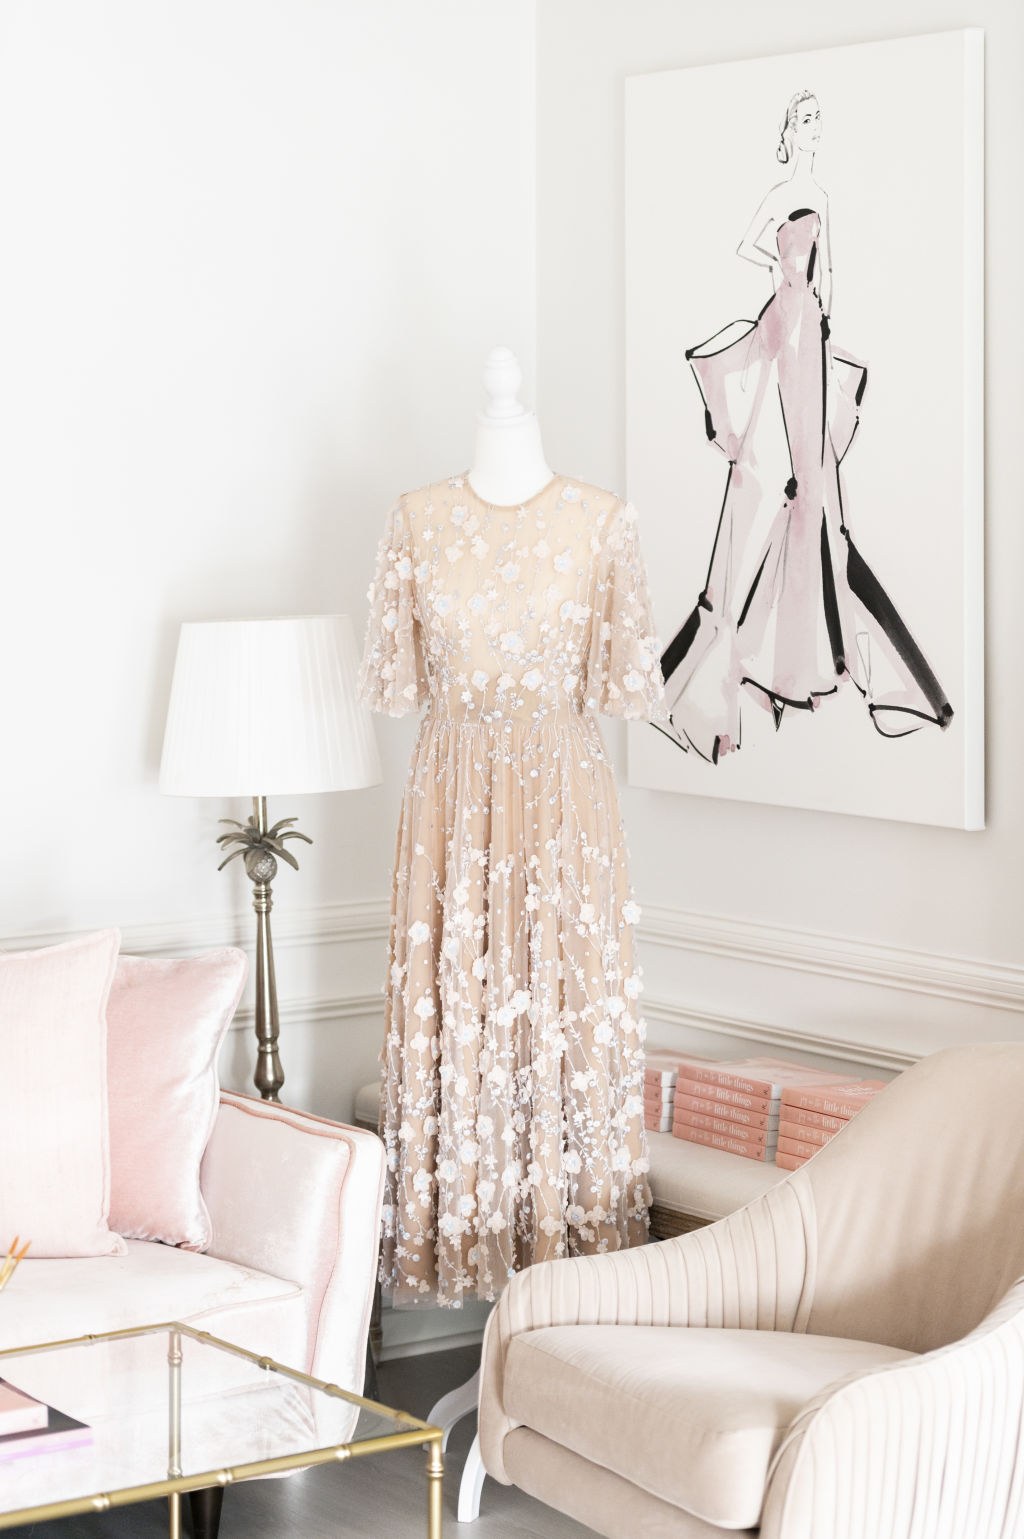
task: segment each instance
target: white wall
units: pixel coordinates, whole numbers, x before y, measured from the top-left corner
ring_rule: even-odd
[[[1024,551],[1016,445],[1023,401],[1015,350],[1024,318],[1017,169],[1024,149],[1024,98],[1016,81],[1024,31],[1015,0],[982,0],[966,15],[949,0],[865,0],[854,13],[795,0],[733,0],[712,10],[684,0],[548,0],[458,0],[152,0],[0,0],[0,449],[3,856],[0,935],[34,944],[109,922],[125,925],[127,950],[177,954],[253,934],[244,874],[215,872],[216,820],[245,806],[160,798],[155,778],[177,628],[182,619],[342,609],[361,619],[377,531],[395,493],[468,462],[483,353],[500,339],[518,350],[532,398],[535,366],[547,454],[559,469],[623,487],[622,82],[627,73],[976,23],[988,29],[988,507],[989,831],[977,835],[622,790],[622,805],[642,904],[652,1033],[724,1052],[754,1042],[888,1071],[947,1039],[1024,1035],[1024,948],[1019,938],[1022,732],[1016,702],[1024,617],[1015,594]],[[299,815],[317,844],[277,880],[275,916],[287,1098],[329,1115],[350,1116],[354,1089],[375,1074],[393,835],[414,723],[380,723],[385,786],[271,809]],[[252,1071],[251,1019],[244,1011],[223,1057],[227,1081],[244,1088]],[[621,767],[623,738],[605,725]]]
[[[484,353],[499,340],[518,350],[532,392],[534,353],[534,42],[532,0],[481,6],[470,0],[174,0],[4,0],[0,7],[0,505],[3,531],[0,645],[4,682],[0,753],[5,819],[0,935],[36,939],[118,922],[133,948],[172,952],[252,935],[249,890],[239,862],[217,875],[216,819],[248,814],[248,805],[162,798],[155,783],[178,624],[185,619],[325,611],[351,612],[361,632],[376,537],[397,493],[468,463]],[[275,886],[289,1096],[347,1116],[353,1083],[372,1074],[377,1047],[386,899],[398,799],[413,726],[384,723],[380,732],[387,784],[371,791],[271,805],[272,817],[295,813],[317,842]],[[233,1038],[228,1075],[245,1085],[252,1070],[247,1036]]]
[[[552,0],[538,8],[538,399],[549,456],[561,469],[612,487],[624,487],[623,81],[629,74],[973,25],[987,29],[987,509],[988,829],[972,834],[622,788],[622,802],[639,899],[647,910],[647,1001],[653,1036],[684,1038],[724,1051],[741,1039],[815,1049],[893,1070],[920,1053],[957,1039],[1024,1036],[1024,985],[1020,862],[1024,815],[1019,789],[1024,750],[1018,660],[1024,648],[1024,615],[1018,594],[1024,547],[1018,443],[1024,393],[1017,357],[1024,312],[1019,256],[1024,229],[1020,200],[1011,193],[1024,149],[1024,98],[1019,88],[1024,14],[1016,0],[976,0],[966,9],[947,0],[866,0],[854,11],[796,0],[736,0],[711,8],[687,0]],[[684,173],[683,154],[714,154],[713,124],[705,145],[666,146],[665,178]],[[624,772],[622,736],[609,724],[605,734]],[[865,103],[865,111],[892,111],[897,132],[899,103]]]

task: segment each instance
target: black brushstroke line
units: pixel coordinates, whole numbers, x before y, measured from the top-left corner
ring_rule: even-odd
[[[758,586],[771,550],[770,545],[765,553],[745,600],[736,627],[737,632],[742,628]]]
[[[730,462],[715,536],[712,547],[705,587],[699,597],[696,605],[662,654],[660,659],[663,678],[666,682],[687,655],[699,631],[701,610],[712,611],[712,604],[706,595],[726,513],[734,464]]]
[[[826,624],[834,666],[838,675],[846,672],[845,650],[833,567],[828,536],[827,521],[823,510],[821,529],[821,551],[822,593]]]
[[[686,350],[684,355],[687,361],[691,363],[695,357],[706,358],[717,357],[749,336],[751,330],[756,329],[757,321],[744,320],[737,322],[731,322],[704,342]],[[709,344],[715,342],[717,338],[732,329],[736,325],[745,325],[748,330],[733,338],[732,342],[727,343],[711,352],[703,351]]]
[[[686,657],[699,631],[701,606],[699,601],[660,658],[663,679],[666,683]]]
[[[767,696],[771,701],[776,701],[787,707],[804,710],[813,710],[815,701],[829,697],[838,693],[838,685],[833,685],[829,689],[811,691],[807,696],[800,699],[791,698],[749,676],[743,676],[740,681],[741,686],[748,686]]]
[[[909,670],[934,712],[934,719],[940,727],[946,728],[953,717],[953,709],[938,680],[891,600],[848,536],[847,580],[851,591],[881,628]]]
[[[781,386],[781,382],[777,386],[779,398],[780,409],[787,445],[787,454],[789,459],[791,471],[791,481],[794,485],[794,490],[792,494],[787,493],[788,496],[795,496],[798,483],[796,478],[785,408]]]
[[[821,394],[822,404],[820,441],[821,445],[821,455],[820,464],[824,465],[826,447],[828,435],[827,428],[828,393],[828,350],[826,338],[826,334],[823,330],[820,337],[821,363]]]

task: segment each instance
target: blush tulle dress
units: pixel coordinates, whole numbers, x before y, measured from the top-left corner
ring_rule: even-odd
[[[839,470],[856,432],[867,373],[865,366],[832,343],[816,289],[820,219],[814,210],[801,209],[780,224],[776,236],[780,267],[779,287],[756,321],[737,321],[687,354],[703,396],[707,437],[729,460],[728,478],[705,589],[661,660],[676,741],[713,761],[740,745],[742,698],[772,710],[777,727],[786,709],[811,709],[849,680],[866,700],[873,724],[883,735],[900,736],[930,723],[946,727],[954,714],[943,689],[901,616],[852,541]]]
[[[388,1155],[381,1277],[397,1304],[495,1297],[514,1272],[538,1260],[625,1247],[645,1239],[649,1196],[643,1117],[643,1025],[632,928],[640,913],[632,897],[614,781],[594,713],[667,721],[634,511],[612,494],[559,477],[519,508],[491,507],[459,476],[403,497],[391,514],[379,547],[361,675],[361,695],[373,708],[397,716],[425,705],[404,793],[395,855],[380,1124]]]

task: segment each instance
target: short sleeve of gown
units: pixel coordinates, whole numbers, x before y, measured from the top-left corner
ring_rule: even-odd
[[[669,725],[660,660],[660,647],[652,623],[645,568],[639,544],[636,510],[626,503],[613,516],[603,536],[603,545],[598,557],[598,573],[588,674],[587,704],[606,715],[650,721],[665,727]]]
[[[397,718],[418,708],[428,699],[429,689],[419,622],[415,611],[414,562],[408,514],[401,501],[390,513],[377,550],[375,574],[368,590],[370,609],[358,682],[359,698],[372,709]]]

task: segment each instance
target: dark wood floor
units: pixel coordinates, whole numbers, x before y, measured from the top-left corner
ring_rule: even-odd
[[[226,1492],[220,1539],[356,1539],[426,1539],[425,1454],[418,1448],[364,1459],[343,1467],[324,1467],[284,1479],[247,1482]],[[475,1428],[475,1418],[468,1418],[453,1431],[446,1456],[445,1499],[445,1534],[448,1539],[593,1539],[589,1531],[512,1488],[486,1482],[479,1521],[467,1526],[456,1522],[458,1481]],[[478,1348],[458,1348],[446,1352],[396,1360],[379,1366],[379,1395],[382,1402],[424,1416],[439,1396],[469,1378],[479,1360]],[[38,1539],[167,1539],[167,1507],[158,1502],[11,1531]]]

